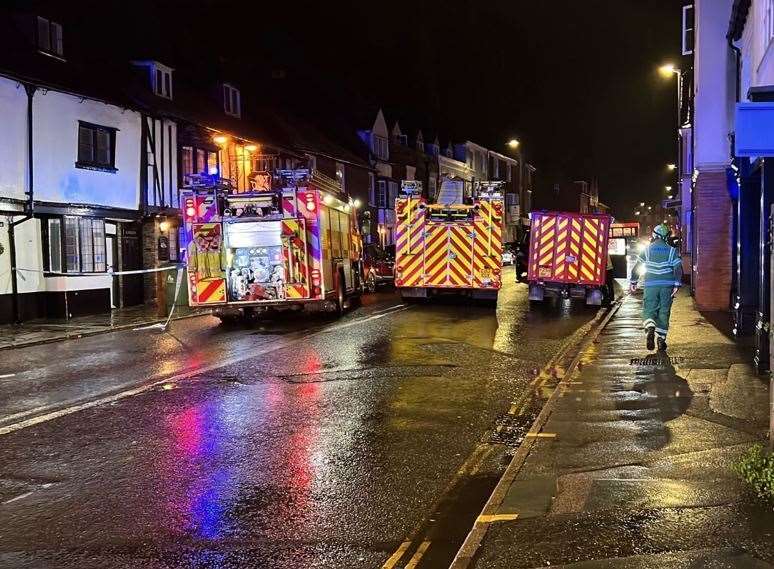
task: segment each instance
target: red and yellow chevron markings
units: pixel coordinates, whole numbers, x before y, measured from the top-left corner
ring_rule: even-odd
[[[489,286],[499,288],[501,281],[502,257],[502,200],[481,200],[479,204],[479,215],[476,219],[474,231],[474,286],[479,287]]]
[[[467,222],[438,223],[428,221],[425,216],[424,199],[401,198],[396,201],[396,213],[398,224],[396,239],[396,285],[403,286],[466,288],[487,286],[499,288],[501,280],[502,232],[502,200],[480,201],[478,213],[473,223]]]
[[[431,223],[427,225],[425,244],[423,282],[423,286],[446,286],[448,277],[447,272],[447,268],[449,252],[449,236],[444,224]]]
[[[567,257],[568,253],[568,234],[570,230],[569,218],[559,217],[556,223],[556,243],[554,263],[554,273],[557,278],[565,277],[568,269]]]
[[[413,198],[401,198],[396,201],[397,230],[396,235],[396,286],[419,286],[421,282],[423,269],[423,257],[425,238],[425,209],[420,206],[425,200]]]
[[[473,273],[473,242],[474,232],[472,224],[450,224],[447,229],[448,236],[447,277],[447,286],[458,287],[468,287],[472,286]]]
[[[201,304],[216,303],[221,303],[226,301],[226,292],[225,279],[221,278],[217,278],[215,279],[201,279],[196,282],[196,301]]]

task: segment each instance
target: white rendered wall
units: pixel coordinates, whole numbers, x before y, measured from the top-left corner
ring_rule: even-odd
[[[35,200],[62,203],[97,205],[128,209],[139,208],[140,138],[141,119],[139,113],[114,106],[52,91],[38,91],[35,95],[33,108],[34,122]],[[76,168],[77,155],[78,125],[79,120],[107,127],[117,128],[115,156],[116,173]]]
[[[0,76],[0,165],[0,198],[6,198],[25,199],[27,167],[27,96],[24,88],[17,82]]]

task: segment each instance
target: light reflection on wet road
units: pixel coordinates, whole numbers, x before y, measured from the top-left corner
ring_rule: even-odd
[[[414,528],[426,524],[459,467],[532,378],[532,370],[542,366],[569,335],[595,315],[582,307],[529,307],[523,284],[505,288],[498,308],[445,301],[381,313],[400,302],[390,293],[375,294],[340,322],[312,319],[315,334],[305,333],[306,318],[279,319],[252,330],[222,328],[206,317],[177,323],[171,336],[121,332],[56,345],[56,362],[41,366],[42,347],[9,352],[0,369],[32,370],[2,395],[1,414],[41,404],[52,405],[77,397],[90,397],[190,368],[212,364],[221,352],[235,357],[232,363],[108,405],[92,408],[0,437],[0,503],[31,490],[31,496],[0,506],[0,567],[379,567]],[[456,515],[474,515],[499,474],[507,449],[503,446],[476,474],[480,483],[475,496],[459,495]],[[427,558],[430,566],[444,558],[430,547]],[[449,519],[433,521],[443,528]]]

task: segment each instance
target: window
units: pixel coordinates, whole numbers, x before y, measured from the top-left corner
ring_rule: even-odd
[[[224,110],[226,114],[239,118],[241,115],[240,94],[239,90],[232,86],[224,83],[223,86],[223,94]]]
[[[61,219],[57,218],[48,219],[48,270],[55,273],[62,272],[62,251],[61,228]]]
[[[377,200],[376,205],[380,208],[387,208],[388,200],[387,182],[383,180],[377,180]]]
[[[78,223],[78,217],[65,217],[65,253],[66,263],[65,267],[67,272],[80,272],[79,238]]]
[[[341,163],[337,162],[336,165],[336,177],[341,186],[341,191],[346,191],[346,181],[345,177],[346,177],[345,165]]]
[[[182,146],[181,149],[181,165],[182,175],[185,176],[190,175],[194,173],[193,152],[193,148],[189,146]]]
[[[78,155],[76,167],[117,172],[115,166],[115,147],[116,129],[80,122],[78,134]]]
[[[106,272],[106,244],[104,220],[84,217],[64,216],[64,268],[66,272],[74,273],[85,272]],[[48,220],[48,250],[49,270],[53,272],[62,272],[62,222],[60,218],[53,218]]]
[[[375,187],[375,177],[373,173],[369,171],[369,205],[375,206],[376,202]]]
[[[156,95],[169,99],[172,99],[172,69],[155,62],[152,67],[153,71],[153,90]]]
[[[218,156],[216,152],[209,151],[207,155],[207,173],[210,175],[215,175],[219,174]]]
[[[399,187],[397,182],[389,181],[389,190],[387,198],[387,203],[386,207],[390,209],[394,209],[395,200],[398,195],[398,191]]]
[[[409,145],[408,144],[408,140],[407,135],[403,134],[399,134],[397,138],[399,144],[405,146]]]
[[[682,55],[690,55],[693,53],[694,43],[694,5],[687,5],[682,7]],[[770,8],[772,1],[768,0],[768,5]]]
[[[383,137],[374,134],[372,137],[372,151],[375,156],[380,159],[384,160],[388,160],[389,153],[387,139]]]
[[[37,23],[36,32],[37,46],[40,52],[61,58],[63,55],[63,49],[62,26],[43,17],[37,17]]]

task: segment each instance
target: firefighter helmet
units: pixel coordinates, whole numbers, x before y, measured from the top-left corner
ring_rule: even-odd
[[[667,239],[671,232],[667,225],[663,224],[658,224],[653,230],[653,238],[659,238],[663,240]]]

